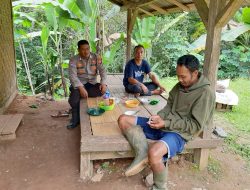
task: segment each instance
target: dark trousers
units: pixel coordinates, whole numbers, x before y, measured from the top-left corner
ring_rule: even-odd
[[[72,119],[71,121],[73,125],[76,125],[80,123],[80,101],[81,97],[80,92],[78,88],[73,88],[73,86],[70,86],[70,95],[68,101],[72,109]],[[88,97],[95,97],[102,96],[102,94],[99,88],[100,87],[100,83],[95,84],[95,85],[88,83],[87,82],[84,86],[88,93]]]
[[[158,88],[158,86],[152,82],[144,82],[146,83],[142,83],[148,88],[148,93],[146,94],[145,95],[142,89],[139,84],[128,84],[127,87],[125,87],[126,92],[131,93],[140,93],[140,95],[149,96],[151,96],[151,91],[152,91]]]

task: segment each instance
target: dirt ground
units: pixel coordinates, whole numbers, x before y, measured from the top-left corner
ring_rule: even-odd
[[[6,113],[24,113],[23,123],[18,128],[16,141],[0,142],[0,190],[83,190],[87,189],[96,190],[142,190],[147,189],[142,182],[142,174],[127,178],[123,176],[123,172],[126,167],[130,163],[131,159],[126,159],[106,160],[95,162],[95,167],[103,166],[104,176],[100,182],[92,182],[84,183],[79,177],[79,171],[80,157],[79,153],[80,145],[80,131],[79,127],[73,130],[67,130],[65,126],[68,122],[70,118],[51,118],[50,115],[55,114],[59,111],[68,110],[69,108],[67,101],[44,101],[35,97],[28,97],[19,95],[10,107]],[[250,172],[246,162],[239,156],[228,151],[224,144],[224,146],[211,151],[209,170],[202,171],[198,171],[194,164],[188,161],[181,159],[178,161],[171,161],[169,168],[168,186],[170,190],[233,190],[250,190]],[[33,104],[38,104],[38,109],[28,107]]]

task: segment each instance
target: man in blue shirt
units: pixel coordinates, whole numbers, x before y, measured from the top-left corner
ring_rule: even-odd
[[[141,45],[137,45],[134,49],[134,59],[131,59],[126,65],[124,73],[123,85],[124,85],[126,92],[135,94],[137,96],[141,95],[145,95],[149,96],[153,94],[154,95],[160,95],[165,89],[159,82],[154,74],[151,73],[151,70],[149,65],[147,61],[143,59],[144,55],[144,47]],[[145,75],[148,75],[152,82],[144,82],[143,84],[143,80]]]

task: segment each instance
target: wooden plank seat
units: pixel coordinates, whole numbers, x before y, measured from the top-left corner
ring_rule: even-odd
[[[126,140],[124,136],[112,136],[108,137],[104,136],[90,136],[92,137],[86,138],[81,140],[82,145],[81,146],[81,152],[101,152],[114,151],[118,151],[122,152],[123,151],[131,151],[132,149],[127,140]],[[206,149],[212,149],[217,147],[222,141],[223,140],[216,138],[212,139],[203,139],[200,137],[198,137],[193,140],[189,142],[185,145],[185,149],[197,149],[201,148]],[[153,143],[156,141],[150,140],[148,138],[148,144]]]
[[[22,121],[24,115],[22,114],[11,114],[9,115],[0,115],[0,141],[3,140],[12,140],[16,139],[16,131],[18,127]]]
[[[105,112],[103,115],[98,117],[90,116],[86,113],[87,108],[92,107],[96,107],[101,99],[99,98],[88,98],[88,100],[81,100],[80,107],[81,142],[80,153],[81,153],[80,176],[83,180],[87,180],[92,177],[93,171],[93,160],[120,158],[133,157],[134,155],[131,147],[128,142],[122,134],[118,126],[117,120],[119,116],[127,110],[131,110],[131,108],[126,108],[123,103],[120,103],[115,106],[114,110]],[[222,139],[213,138],[210,136],[208,131],[204,131],[203,135],[194,139],[186,144],[185,149],[194,149],[194,161],[198,164],[201,169],[205,168],[207,164],[209,149],[215,148],[223,143]],[[152,99],[158,98],[161,102],[154,106],[150,105],[141,105],[133,109],[139,111],[138,115],[148,117],[153,114],[155,114],[167,104],[166,99],[162,96],[153,96]],[[129,96],[124,91],[122,84],[122,76],[109,76],[109,82],[111,94],[113,96],[120,99],[125,96]],[[154,141],[148,139],[149,143],[153,143]],[[111,85],[113,81],[115,85]]]

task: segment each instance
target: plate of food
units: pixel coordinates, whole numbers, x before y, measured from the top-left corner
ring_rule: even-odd
[[[148,103],[151,105],[155,105],[159,103],[159,100],[155,99],[153,99]]]
[[[115,100],[110,98],[107,102],[102,101],[100,102],[99,103],[99,108],[104,109],[106,111],[113,110],[115,105]]]
[[[134,108],[138,106],[140,103],[137,99],[133,99],[125,101],[125,105],[130,108]]]

